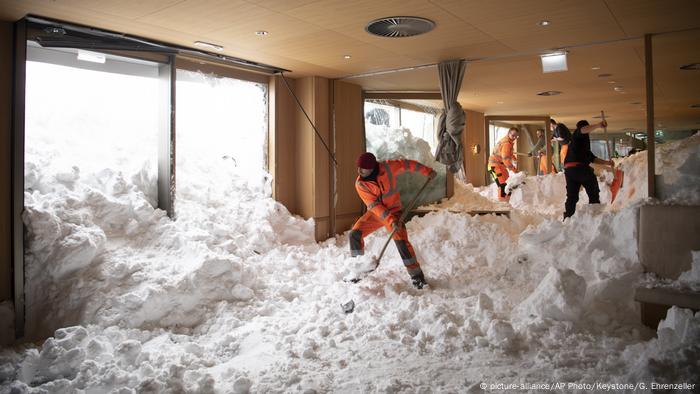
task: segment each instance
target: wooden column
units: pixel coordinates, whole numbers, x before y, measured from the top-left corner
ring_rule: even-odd
[[[654,103],[653,80],[652,36],[651,34],[644,35],[645,61],[646,98],[647,153],[647,159],[648,163],[647,167],[648,175],[648,197],[656,198],[655,183],[655,141],[654,118]]]

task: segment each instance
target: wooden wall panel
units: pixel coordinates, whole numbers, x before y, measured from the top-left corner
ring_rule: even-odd
[[[466,120],[466,124],[463,141],[464,147],[464,162],[467,182],[475,186],[483,186],[485,183],[488,152],[488,145],[485,134],[485,125],[484,114],[479,112],[469,110],[465,110]],[[475,154],[472,149],[477,143],[480,148],[479,153]]]
[[[314,107],[312,119],[323,141],[316,136],[312,128],[308,125],[310,135],[312,139],[314,151],[313,158],[313,209],[316,222],[316,240],[324,240],[330,237],[330,180],[331,166],[330,154],[327,147],[330,147],[330,100],[329,93],[330,83],[328,79],[319,77],[313,77],[313,103]]]
[[[296,140],[296,114],[298,110],[294,99],[280,76],[270,77],[269,86],[270,117],[269,122],[269,170],[273,177],[273,198],[284,205],[291,213],[298,214],[296,190],[297,185]],[[295,88],[295,80],[287,78],[287,82],[294,91]]]
[[[294,156],[296,165],[296,187],[295,194],[297,205],[298,213],[305,218],[310,218],[314,216],[313,207],[313,145],[314,133],[303,113],[295,106],[295,121],[296,125],[295,152]],[[313,121],[313,77],[298,79],[296,85],[296,92],[300,102]]]
[[[12,86],[13,82],[12,76],[13,52],[13,24],[8,22],[0,22],[0,301],[12,299],[12,270],[11,239],[11,153]]]
[[[330,209],[330,164],[329,153],[316,135],[309,121],[300,109],[295,108],[296,114],[296,150],[295,148],[297,182],[296,189],[296,200],[299,214],[306,218],[314,218],[316,225],[315,236],[317,240],[327,239],[330,235],[329,213]],[[330,140],[329,79],[317,77],[307,77],[297,80],[296,87],[296,92],[303,107],[316,127],[321,137],[328,146]]]
[[[355,164],[355,160],[365,150],[365,140],[363,122],[363,101],[362,88],[358,85],[340,81],[334,81],[334,96],[335,136],[336,156],[338,163],[336,189],[337,194],[336,215],[336,232],[341,233],[350,229],[355,220],[361,215],[363,206],[362,202],[356,192],[355,187],[355,182],[357,175]]]

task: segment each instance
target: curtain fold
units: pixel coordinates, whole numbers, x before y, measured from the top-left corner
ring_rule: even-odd
[[[450,60],[438,64],[438,69],[441,95],[443,100],[444,108],[439,118],[436,130],[438,145],[435,153],[435,157],[438,162],[446,165],[449,171],[456,173],[463,169],[463,149],[461,141],[461,136],[465,126],[465,117],[464,112],[461,106],[457,101],[458,94],[460,90],[466,67],[466,62],[463,60]]]

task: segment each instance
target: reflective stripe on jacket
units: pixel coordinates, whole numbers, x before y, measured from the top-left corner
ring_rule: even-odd
[[[358,194],[367,207],[367,210],[371,212],[386,224],[391,224],[395,219],[391,214],[401,210],[401,206],[400,195],[397,189],[396,177],[403,172],[419,172],[428,177],[433,170],[429,167],[425,166],[418,162],[413,160],[389,160],[387,161],[378,162],[379,170],[377,174],[376,181],[367,181],[358,176],[355,185]]]
[[[489,167],[493,167],[499,165],[503,165],[507,168],[512,171],[516,171],[516,169],[512,162],[516,160],[514,155],[513,148],[514,140],[511,140],[508,135],[507,135],[500,139],[494,148],[489,158]]]

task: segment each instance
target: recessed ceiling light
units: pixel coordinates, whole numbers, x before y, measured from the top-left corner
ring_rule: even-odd
[[[700,63],[690,63],[692,64],[687,64],[680,67],[681,70],[700,70]]]
[[[545,91],[537,93],[537,95],[542,96],[554,96],[562,94],[562,92],[561,91],[557,91],[551,90],[553,91]]]
[[[635,105],[639,105],[642,103],[638,101],[634,101],[636,102],[632,102],[629,104]]]
[[[269,34],[268,31],[260,30],[261,31],[256,31],[255,34],[259,36],[267,36]]]
[[[693,104],[689,106],[691,107],[689,108],[700,108],[700,104]]]
[[[611,75],[613,74],[605,73],[603,74],[599,74],[598,77],[601,78],[605,78],[613,76]]]
[[[594,66],[590,68],[593,70],[599,70],[602,68],[598,66]]]
[[[215,50],[218,51],[223,51],[224,47],[222,46],[206,42],[200,41],[195,41],[193,44],[197,46]]]
[[[344,59],[351,59],[351,55],[344,55]]]
[[[614,89],[615,91],[620,92],[624,90],[624,87],[622,86],[615,86]]]
[[[537,25],[543,27],[551,25],[549,20],[542,20],[538,22]]]

